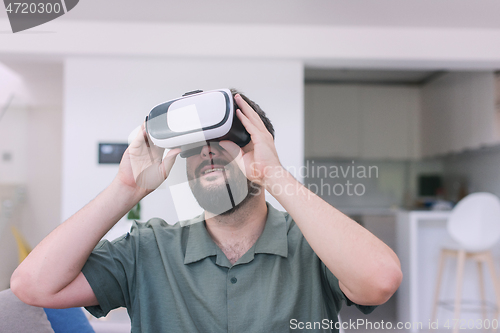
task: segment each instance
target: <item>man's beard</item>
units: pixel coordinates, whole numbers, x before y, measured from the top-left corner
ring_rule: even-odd
[[[220,215],[230,215],[242,207],[254,196],[260,193],[261,189],[259,185],[248,180],[235,163],[230,163],[226,165],[224,161],[217,160],[213,160],[212,163],[216,165],[225,165],[223,173],[224,181],[216,184],[204,186],[202,185],[199,177],[188,174],[189,185],[199,205],[205,210],[213,214]],[[205,161],[198,166],[194,175],[200,175],[200,170],[205,166],[210,164],[210,161]]]

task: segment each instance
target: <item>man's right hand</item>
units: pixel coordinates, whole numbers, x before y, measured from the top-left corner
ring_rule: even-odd
[[[142,124],[138,132],[123,155],[115,181],[117,181],[131,189],[137,195],[141,198],[145,196],[157,188],[167,177],[175,161],[176,156],[180,153],[180,149],[171,149],[163,159],[164,149],[154,145],[146,132],[144,123]]]
[[[169,151],[166,157],[162,160],[164,150],[155,146],[150,142],[143,125],[138,133],[125,152],[119,167],[119,171],[113,182],[93,200],[50,233],[46,238],[39,243],[22,263],[18,267],[11,278],[11,289],[23,302],[40,307],[58,308],[97,305],[97,299],[86,279],[81,272],[82,268],[99,240],[140,200],[159,186],[167,177],[174,163],[176,155],[180,153],[180,148]]]

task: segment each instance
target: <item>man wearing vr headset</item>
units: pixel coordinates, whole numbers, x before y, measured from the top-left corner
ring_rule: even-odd
[[[365,229],[301,185],[281,164],[275,147],[273,127],[259,106],[240,94],[232,92],[238,108],[236,115],[251,136],[251,142],[241,148],[231,141],[211,142],[186,155],[187,174],[192,191],[205,213],[197,219],[170,226],[160,219],[153,219],[144,224],[135,223],[130,233],[112,242],[104,241],[94,248],[107,231],[139,201],[159,186],[168,176],[180,149],[171,149],[162,161],[163,150],[152,145],[145,130],[140,132],[124,154],[118,173],[112,184],[81,210],[57,228],[38,245],[12,275],[11,289],[24,302],[37,306],[60,308],[86,306],[95,316],[101,316],[120,306],[127,307],[132,323],[132,332],[284,332],[293,329],[332,332],[338,331],[335,325],[342,303],[353,304],[365,313],[371,312],[375,306],[386,302],[398,288],[402,278],[399,260],[392,250]],[[280,212],[265,202],[264,189],[274,196],[287,212]],[[231,206],[227,207],[218,199],[221,193],[226,193],[231,182]]]

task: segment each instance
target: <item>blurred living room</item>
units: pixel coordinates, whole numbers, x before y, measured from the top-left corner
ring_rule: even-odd
[[[276,149],[281,163],[300,183],[384,242],[399,258],[403,279],[397,292],[367,316],[353,306],[342,305],[336,325],[290,321],[289,331],[354,332],[471,332],[496,331],[500,325],[500,25],[500,2],[493,0],[350,0],[161,1],[134,2],[129,0],[29,1],[62,6],[59,17],[15,33],[8,0],[0,11],[0,291],[8,291],[13,272],[29,253],[52,231],[100,194],[115,178],[123,152],[153,107],[195,90],[237,89],[259,104],[274,125]],[[42,332],[41,326],[58,333],[61,316],[83,328],[65,328],[67,332],[131,332],[128,309],[121,307],[98,319],[83,308],[60,314],[18,303],[11,293],[4,298],[0,292],[0,332],[10,332],[14,326],[1,326],[7,315],[14,321],[46,320],[32,332]],[[111,241],[129,232],[134,222],[160,218],[170,224],[196,216],[204,210],[187,205],[182,190],[167,181],[126,214],[103,238]],[[285,210],[277,199],[266,192],[266,200],[279,210]],[[27,314],[11,315],[14,304]]]

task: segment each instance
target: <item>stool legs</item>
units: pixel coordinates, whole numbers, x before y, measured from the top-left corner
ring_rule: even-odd
[[[499,319],[500,311],[500,282],[496,275],[493,257],[490,251],[478,252],[467,252],[463,250],[442,249],[440,254],[437,283],[435,291],[433,310],[431,321],[434,322],[437,318],[437,310],[438,306],[443,273],[445,262],[448,256],[457,256],[456,281],[454,308],[454,324],[453,333],[459,333],[461,307],[463,283],[464,271],[466,259],[476,260],[479,280],[479,288],[481,299],[481,306],[483,322],[487,319],[484,281],[483,262],[487,266],[492,280],[495,294],[496,304],[496,308],[492,320]],[[492,326],[492,331],[495,331]]]
[[[493,282],[493,286],[495,291],[496,303],[496,307],[495,314],[493,319],[497,319],[497,321],[499,316],[500,298],[500,287],[498,279],[496,274],[495,269],[493,258],[491,254],[491,252],[487,252],[486,257],[485,255],[485,260],[489,268],[491,276]],[[493,328],[492,331],[496,331]]]
[[[455,300],[454,313],[454,317],[456,323],[459,322],[461,306],[462,287],[463,283],[463,277],[466,255],[465,250],[459,250],[458,253],[457,269],[456,284]],[[454,325],[453,333],[458,333],[459,329],[459,325]]]
[[[444,270],[444,266],[447,255],[447,251],[443,249],[440,254],[439,265],[438,269],[437,284],[436,284],[434,300],[431,322],[435,322],[435,321],[437,317],[437,312],[440,294],[441,283],[442,279],[442,275]]]
[[[483,264],[482,261],[477,261],[478,276],[479,284],[479,288],[481,300],[481,310],[483,318],[483,324],[487,318],[486,313],[486,303],[484,284],[483,268]]]

